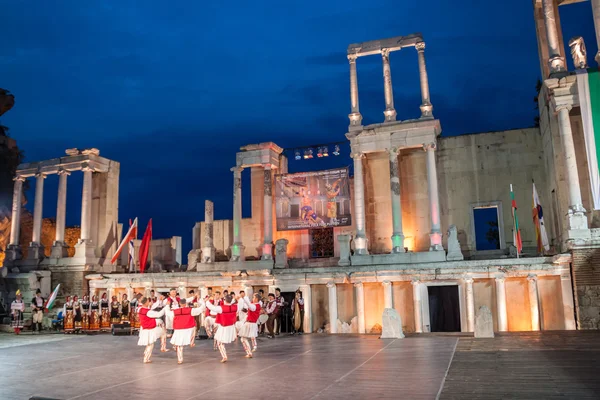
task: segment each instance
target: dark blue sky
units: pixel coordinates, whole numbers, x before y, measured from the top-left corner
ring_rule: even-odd
[[[423,32],[434,114],[441,120],[444,136],[530,126],[533,122],[535,85],[540,74],[531,1],[505,0],[494,10],[488,2],[431,0],[426,2],[389,0],[349,1],[292,1],[166,2],[162,1],[126,2],[113,0],[36,2],[0,0],[2,15],[2,39],[0,47],[0,86],[16,95],[16,106],[1,119],[31,162],[61,156],[67,148],[97,147],[102,155],[121,162],[120,222],[138,215],[143,230],[148,218],[154,218],[155,237],[183,236],[185,255],[189,249],[194,222],[202,220],[204,198],[215,200],[216,218],[231,218],[231,168],[235,162],[235,152],[241,145],[273,140],[283,148],[344,140],[349,112],[348,64],[344,53],[349,43]],[[391,55],[395,102],[400,120],[419,116],[420,95],[416,51],[409,49]],[[365,123],[382,122],[384,105],[381,57],[371,57],[358,60],[360,103]],[[585,36],[590,64],[596,49],[590,3],[586,2],[561,8],[565,40],[575,35]],[[70,177],[67,224],[80,224],[81,173]],[[50,177],[46,184],[44,217],[55,217],[57,179]],[[334,162],[310,161],[290,162],[290,170],[327,168]],[[351,164],[347,155],[333,161],[339,165]],[[249,201],[245,201],[244,215],[249,213]]]

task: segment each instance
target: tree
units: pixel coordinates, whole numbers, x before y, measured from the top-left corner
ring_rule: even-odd
[[[490,227],[486,233],[486,239],[495,246],[496,249],[500,249],[500,242],[498,226],[498,222],[496,221],[488,221],[487,223]]]

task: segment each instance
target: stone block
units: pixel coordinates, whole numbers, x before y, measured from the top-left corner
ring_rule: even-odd
[[[289,242],[287,239],[277,239],[275,246],[275,268],[288,268],[287,246]]]
[[[402,321],[398,311],[392,308],[385,308],[382,317],[382,323],[383,323],[381,336],[379,337],[382,339],[397,339],[405,337],[403,333],[402,326]]]
[[[350,242],[351,238],[350,235],[338,235],[337,237],[339,245],[340,251],[340,257],[338,265],[343,266],[351,266],[350,255]]]
[[[457,229],[455,225],[451,225],[448,230],[448,252],[446,257],[447,261],[461,261],[465,259],[461,251],[460,242],[459,244],[457,233]]]
[[[494,338],[493,322],[491,310],[486,306],[482,306],[478,310],[475,321],[475,338]]]

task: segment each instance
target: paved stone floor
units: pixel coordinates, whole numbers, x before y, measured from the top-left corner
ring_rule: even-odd
[[[152,364],[141,364],[142,348],[136,345],[137,337],[51,335],[20,335],[0,334],[0,364],[4,369],[0,377],[0,400],[27,399],[34,396],[57,399],[152,399],[167,398],[171,400],[254,398],[285,399],[510,399],[532,398],[539,399],[570,399],[600,398],[600,332],[561,332],[557,333],[506,334],[493,339],[475,339],[463,336],[410,336],[402,340],[380,340],[374,336],[344,336],[308,335],[300,337],[281,337],[274,340],[261,339],[256,357],[250,360],[244,358],[240,343],[229,345],[229,363],[220,365],[218,352],[212,351],[212,342],[200,341],[195,349],[185,348],[185,364],[177,366],[175,354],[155,351]]]

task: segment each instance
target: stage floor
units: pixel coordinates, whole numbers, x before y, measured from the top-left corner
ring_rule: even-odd
[[[471,337],[427,335],[411,336],[401,340],[380,340],[374,336],[331,336],[314,334],[297,337],[284,336],[271,340],[261,338],[254,359],[244,359],[240,342],[228,346],[229,362],[221,365],[219,353],[212,351],[212,341],[199,341],[195,348],[185,348],[185,364],[177,366],[175,353],[160,353],[156,345],[152,364],[142,364],[142,347],[136,346],[137,337],[114,337],[109,335],[79,336],[54,334],[17,336],[0,333],[0,365],[4,366],[0,379],[0,399],[28,399],[33,396],[58,399],[151,399],[166,398],[172,400],[252,398],[283,399],[398,399],[555,398],[597,398],[600,391],[600,333],[565,332],[561,333],[508,334],[492,339],[475,339]]]

